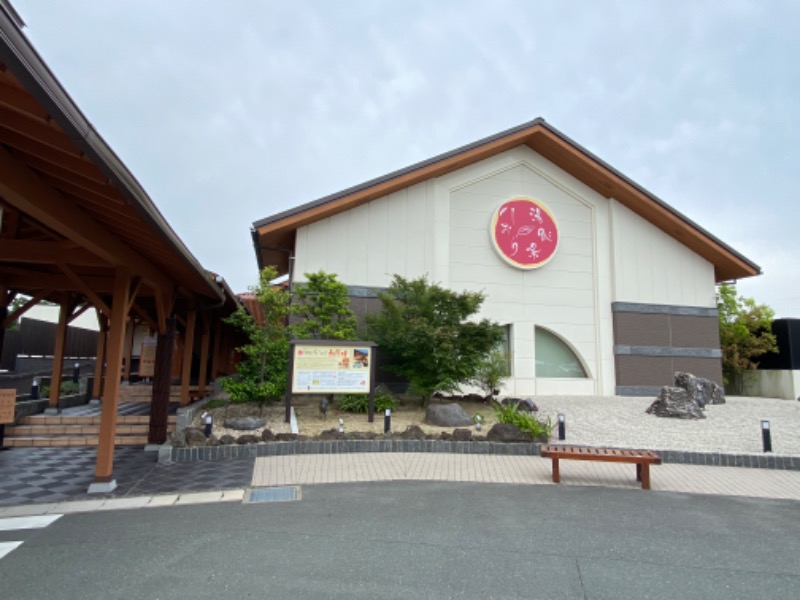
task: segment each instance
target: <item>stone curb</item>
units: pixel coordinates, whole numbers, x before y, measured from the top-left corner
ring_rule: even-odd
[[[166,443],[159,451],[159,463],[213,462],[233,459],[304,454],[393,453],[436,453],[523,456],[539,456],[541,443],[518,443],[430,440],[320,440],[310,441],[271,442],[246,445],[232,445],[185,448],[174,448]],[[791,456],[767,454],[748,454],[716,453],[652,449],[662,457],[663,463],[787,470],[800,470],[800,456]]]

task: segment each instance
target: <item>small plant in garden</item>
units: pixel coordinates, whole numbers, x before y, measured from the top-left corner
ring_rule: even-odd
[[[543,422],[538,419],[533,415],[519,410],[517,404],[512,404],[504,405],[497,402],[494,407],[498,422],[516,425],[521,431],[529,433],[534,438],[541,436],[550,437],[555,428],[555,424],[548,418]]]
[[[502,348],[495,348],[482,359],[478,366],[476,374],[470,383],[480,388],[484,393],[487,398],[493,398],[499,393],[499,389],[502,385],[509,375],[507,354]]]
[[[359,413],[367,413],[369,409],[369,395],[365,394],[348,394],[337,397],[336,402],[339,409],[346,412]],[[392,396],[384,394],[376,394],[374,401],[375,412],[381,412],[387,409],[396,410],[396,404]]]
[[[65,396],[77,394],[79,391],[79,384],[70,380],[62,381],[60,388],[60,395]],[[51,387],[46,385],[41,387],[40,394],[41,397],[49,397]]]

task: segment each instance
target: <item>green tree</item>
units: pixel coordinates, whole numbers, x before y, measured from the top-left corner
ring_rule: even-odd
[[[314,273],[304,273],[308,282],[295,284],[293,302],[291,308],[291,313],[301,319],[291,327],[293,337],[299,339],[355,340],[356,336],[357,320],[350,306],[347,286],[338,280],[336,275],[321,271]]]
[[[260,274],[259,285],[249,287],[261,306],[264,321],[262,325],[241,306],[226,321],[246,334],[248,343],[237,349],[242,355],[242,359],[237,366],[237,377],[222,378],[221,385],[230,395],[233,402],[257,402],[262,410],[266,403],[277,400],[285,393],[287,384],[289,347],[286,320],[289,310],[289,292],[270,283],[277,275],[277,271],[272,267],[265,267]]]
[[[717,304],[719,312],[720,340],[722,352],[723,378],[728,392],[737,395],[744,395],[747,375],[756,369],[759,363],[754,360],[768,352],[777,352],[776,338],[771,331],[771,324],[775,314],[769,306],[757,304],[753,299],[737,296],[735,286],[724,284],[717,289]]]
[[[478,292],[454,292],[428,282],[425,277],[410,281],[396,274],[387,292],[379,294],[382,305],[382,312],[368,319],[370,334],[379,345],[382,367],[409,380],[413,391],[423,396],[426,402],[435,391],[450,392],[476,378],[482,360],[503,338],[503,330],[499,325],[488,320],[470,320],[477,314],[484,299],[483,294]]]

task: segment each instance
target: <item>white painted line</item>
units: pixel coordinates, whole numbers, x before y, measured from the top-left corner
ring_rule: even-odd
[[[62,516],[60,513],[56,515],[44,515],[34,516],[12,517],[4,518],[0,519],[0,531],[9,531],[23,529],[33,529],[46,527]]]
[[[21,540],[20,542],[0,542],[0,558],[2,558],[22,544]]]

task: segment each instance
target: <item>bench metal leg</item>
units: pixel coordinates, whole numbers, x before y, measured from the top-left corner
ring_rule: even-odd
[[[559,458],[552,458],[552,478],[554,483],[560,483]]]

